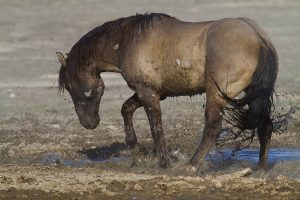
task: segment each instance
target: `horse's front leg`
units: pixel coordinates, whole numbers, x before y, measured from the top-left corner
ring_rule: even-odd
[[[165,168],[170,167],[169,154],[166,145],[163,132],[161,115],[160,100],[160,95],[152,89],[148,88],[140,88],[137,90],[137,94],[143,105],[145,110],[148,117],[149,122],[152,136],[154,141],[155,146],[159,161],[159,166]]]
[[[143,105],[137,96],[137,94],[134,94],[134,95],[125,101],[122,107],[121,112],[122,116],[123,116],[125,131],[125,141],[128,146],[133,148],[137,143],[137,139],[132,121],[133,115],[136,110],[137,109]]]

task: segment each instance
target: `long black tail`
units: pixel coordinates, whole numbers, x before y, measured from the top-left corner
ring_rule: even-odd
[[[234,126],[240,129],[242,132],[246,130],[254,130],[263,126],[267,121],[271,119],[271,115],[273,104],[273,97],[275,81],[276,80],[278,67],[277,54],[272,44],[258,33],[259,37],[261,38],[262,42],[259,54],[259,59],[257,67],[250,84],[245,91],[245,95],[238,99],[233,99],[229,97],[223,92],[221,91],[223,98],[231,105],[224,111],[229,115],[225,115],[225,119]]]

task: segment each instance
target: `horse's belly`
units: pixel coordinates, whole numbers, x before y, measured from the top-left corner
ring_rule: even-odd
[[[205,92],[204,73],[204,68],[201,66],[191,66],[190,69],[183,69],[178,66],[174,67],[170,67],[169,73],[167,75],[163,77],[161,88],[161,92],[163,96],[183,96],[190,95],[188,96],[199,94]]]
[[[168,58],[166,63],[162,69],[162,93],[168,96],[176,96],[191,95],[200,94],[205,92],[205,78],[204,74],[205,62],[205,53],[204,46],[202,40],[198,39],[198,40],[185,41],[176,48],[177,50],[169,54]]]

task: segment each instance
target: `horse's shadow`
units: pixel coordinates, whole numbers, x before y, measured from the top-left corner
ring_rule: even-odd
[[[127,145],[123,143],[115,142],[108,146],[104,146],[93,148],[81,149],[83,150],[78,151],[78,153],[85,155],[88,159],[93,160],[105,160],[109,159],[113,157],[118,157],[122,156],[121,153],[121,152],[126,150],[128,149]]]

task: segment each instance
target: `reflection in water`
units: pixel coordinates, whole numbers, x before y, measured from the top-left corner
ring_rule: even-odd
[[[92,164],[111,162],[118,162],[127,161],[131,159],[130,157],[121,156],[103,157],[92,158],[80,159],[67,159],[59,153],[48,153],[43,156],[39,164],[46,165],[60,165],[72,167],[83,167]],[[252,162],[257,163],[259,159],[259,149],[246,149],[239,151],[234,155],[232,153],[232,149],[223,149],[225,150],[211,152],[207,155],[206,160],[211,160],[209,161],[217,162],[235,160],[240,161],[244,160]],[[269,157],[268,162],[275,164],[279,162],[288,161],[293,161],[300,160],[300,149],[275,148],[269,150]]]
[[[246,149],[236,152],[234,156],[232,153],[232,149],[223,149],[225,150],[212,152],[205,158],[208,160],[214,161],[221,160],[237,160],[239,161],[246,160],[257,163],[259,160],[259,149]],[[268,162],[273,163],[281,162],[285,161],[300,160],[300,149],[296,149],[278,148],[273,148],[269,150],[269,154]]]

